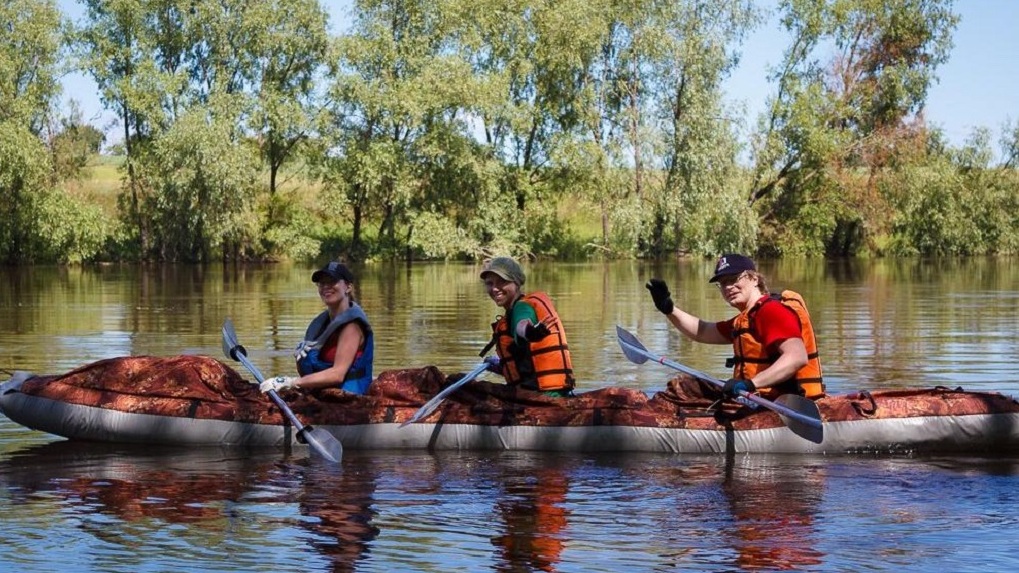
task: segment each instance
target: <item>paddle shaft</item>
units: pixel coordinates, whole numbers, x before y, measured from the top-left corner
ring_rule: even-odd
[[[741,391],[735,399],[742,404],[755,408],[760,405],[779,413],[816,428],[822,428],[821,419],[808,416],[755,394]],[[635,345],[625,340],[621,336],[619,342],[626,345],[630,349],[643,355],[650,359],[710,383],[720,388],[724,388],[725,384],[720,380],[697,370],[693,369],[662,356],[652,354],[644,348]]]
[[[445,398],[453,392],[471,380],[475,378],[487,369],[488,363],[482,362],[462,378],[455,383],[447,387],[427,402],[409,419],[400,425],[401,428],[414,422],[432,413]]]
[[[342,444],[329,432],[308,426],[304,426],[282,398],[274,390],[270,390],[266,393],[296,429],[298,437],[303,439],[316,454],[329,461],[339,463],[342,458]],[[247,358],[245,348],[238,343],[232,322],[228,317],[224,323],[222,334],[223,349],[227,356],[242,363],[256,379],[260,385],[264,381],[264,377],[259,369]]]
[[[282,399],[275,390],[270,390],[266,393],[280,409],[299,433],[304,432],[305,428],[304,426],[289,407]],[[233,352],[235,358],[239,361],[255,376],[256,380],[260,383],[264,382],[264,377],[258,368],[252,363],[248,359],[245,354],[238,352]]]

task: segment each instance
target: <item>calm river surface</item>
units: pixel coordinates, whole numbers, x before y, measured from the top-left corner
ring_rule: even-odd
[[[827,456],[716,456],[502,452],[346,452],[340,470],[298,453],[227,449],[181,450],[70,443],[0,418],[0,571],[180,571],[701,571],[776,570],[829,571],[1012,571],[1019,565],[1014,547],[1019,534],[1019,458]],[[309,266],[6,268],[0,277],[0,370],[60,373],[99,359],[127,355],[222,354],[220,328],[229,316],[252,359],[266,374],[291,373],[290,351],[320,307]],[[791,288],[804,294],[814,318],[828,390],[833,393],[892,387],[954,386],[1019,395],[1019,260],[788,262],[763,263],[771,288]],[[667,279],[677,304],[707,319],[721,319],[732,314],[708,280],[711,261],[530,264],[525,290],[546,290],[556,302],[567,328],[581,392],[613,384],[658,392],[674,373],[661,365],[628,363],[616,343],[615,324],[630,330],[652,351],[724,378],[726,348],[695,345],[683,339],[654,308],[642,284],[653,275]],[[377,332],[376,370],[433,365],[450,374],[476,366],[498,309],[485,295],[474,264],[416,264],[360,266],[358,296]]]

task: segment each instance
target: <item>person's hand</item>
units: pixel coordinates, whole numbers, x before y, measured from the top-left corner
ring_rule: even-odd
[[[502,367],[499,356],[489,356],[484,358],[483,362],[487,365],[486,371],[487,370],[496,374],[502,374]]]
[[[753,393],[756,392],[756,387],[751,380],[734,378],[731,378],[726,381],[722,390],[723,394],[729,397],[735,397],[739,396],[741,392]]]
[[[537,342],[543,339],[551,333],[550,328],[543,322],[536,324],[529,324],[525,327],[524,336],[529,342]]]
[[[672,314],[674,308],[674,304],[671,298],[671,294],[665,281],[657,278],[652,278],[647,282],[646,287],[649,290],[655,305],[658,310],[666,315]]]
[[[277,376],[272,378],[267,379],[260,384],[259,388],[262,393],[266,393],[272,390],[278,392],[285,390],[295,389],[299,387],[296,385],[297,377]]]

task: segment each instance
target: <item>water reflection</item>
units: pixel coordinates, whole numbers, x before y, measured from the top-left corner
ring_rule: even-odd
[[[11,504],[5,514],[20,516],[6,521],[3,529],[14,532],[34,529],[34,519],[23,516],[45,515],[59,524],[61,519],[77,524],[78,533],[69,546],[52,552],[49,559],[64,560],[83,548],[103,561],[105,570],[130,570],[141,546],[159,547],[161,561],[191,556],[189,570],[205,561],[206,569],[243,570],[259,562],[259,552],[292,549],[294,539],[304,539],[325,565],[317,570],[341,572],[354,571],[380,530],[373,523],[373,497],[375,481],[368,464],[359,471],[344,472],[305,455],[287,456],[276,450],[199,448],[188,450],[61,441],[19,449],[0,462],[0,482],[7,493],[3,505]],[[298,570],[307,557],[282,556],[283,570]],[[306,532],[298,535],[287,534],[278,548],[273,537],[281,525]],[[31,540],[15,535],[16,547],[26,555],[36,551]],[[224,563],[224,552],[232,553],[245,552]],[[167,531],[177,532],[172,539],[164,538]]]
[[[671,462],[629,455],[623,473],[641,485],[640,491],[655,497],[655,502],[632,507],[650,522],[649,527],[662,532],[660,560],[645,565],[672,569],[721,570],[815,570],[826,561],[826,554],[820,547],[824,534],[818,523],[824,523],[822,509],[827,486],[823,460],[789,456],[756,455],[686,456]]]
[[[277,451],[221,450],[216,448],[190,450],[59,441],[16,450],[0,462],[0,477],[13,503],[29,505],[43,501],[89,505],[98,512],[125,522],[133,522],[151,519],[202,526],[202,522],[216,522],[224,517],[224,503],[237,502],[281,457]]]
[[[825,479],[823,464],[816,466],[785,463],[778,464],[765,458],[743,457],[738,464],[733,458],[727,462],[725,476],[721,488],[727,499],[735,524],[728,532],[737,555],[736,563],[740,569],[807,570],[822,563],[824,554],[816,549],[818,542],[815,520],[823,498]]]
[[[526,571],[556,571],[566,540],[564,533],[569,519],[569,512],[565,505],[568,491],[569,475],[558,466],[530,463],[526,461],[506,467],[501,480],[504,489],[495,506],[504,532],[492,538],[492,542],[499,550],[501,558],[495,569],[503,572]]]
[[[313,464],[300,467],[300,482],[303,486],[295,498],[301,515],[315,518],[304,526],[314,535],[309,544],[327,559],[328,565],[327,570],[336,573],[356,571],[358,562],[367,557],[370,552],[371,542],[378,537],[380,530],[374,523],[377,514],[374,496],[378,478],[373,464],[367,463],[349,471],[338,471],[323,464]]]
[[[643,454],[549,454],[534,452],[349,453],[341,469],[306,456],[275,451],[202,449],[188,451],[60,442],[17,449],[0,458],[0,533],[8,543],[2,566],[21,571],[67,570],[71,571],[206,570],[384,571],[399,570],[589,571],[650,570],[858,570],[862,568],[938,571],[968,562],[957,547],[979,548],[994,567],[1008,563],[1011,553],[1000,551],[1019,530],[1019,521],[1007,508],[1019,502],[1015,480],[1019,472],[1016,459],[820,457],[788,456],[667,456]]]

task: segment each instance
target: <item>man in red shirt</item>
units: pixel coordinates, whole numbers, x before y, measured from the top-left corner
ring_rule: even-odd
[[[750,258],[737,254],[726,254],[719,258],[711,282],[717,283],[722,297],[740,313],[727,321],[707,322],[675,306],[665,281],[655,278],[646,283],[656,306],[676,328],[692,340],[712,344],[733,344],[733,377],[726,382],[722,392],[735,397],[740,391],[757,392],[770,398],[785,393],[796,393],[811,398],[821,397],[824,392],[815,338],[806,307],[801,296],[791,291],[784,291],[779,295],[770,294],[765,281]]]

